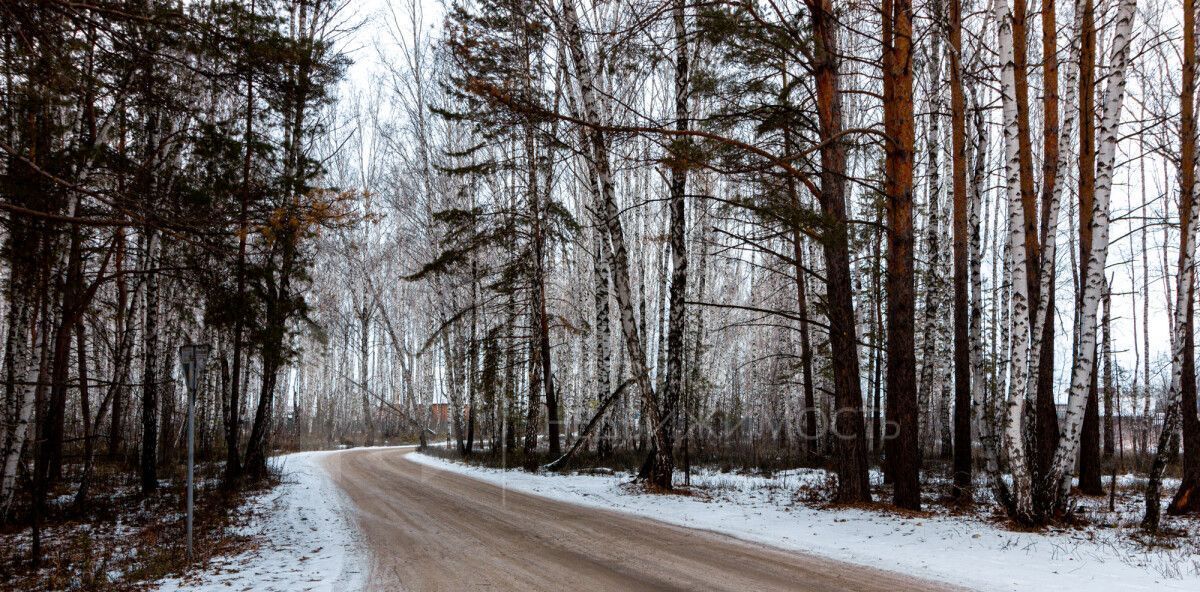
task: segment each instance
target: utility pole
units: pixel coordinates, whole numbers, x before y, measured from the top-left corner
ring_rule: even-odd
[[[206,345],[189,344],[180,347],[179,354],[188,393],[187,420],[187,462],[186,521],[187,555],[188,560],[192,560],[193,550],[193,526],[194,456],[194,411],[197,387],[203,374],[210,347]]]

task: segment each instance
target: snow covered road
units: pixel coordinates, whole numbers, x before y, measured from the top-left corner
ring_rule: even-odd
[[[692,480],[707,497],[648,495],[625,486],[628,475],[549,475],[481,468],[419,454],[404,457],[431,467],[485,480],[507,490],[541,496],[568,503],[632,514],[679,526],[711,531],[780,548],[986,591],[1021,592],[1040,590],[1092,592],[1111,591],[1195,591],[1200,589],[1200,556],[1186,546],[1150,551],[1128,539],[1128,531],[1100,528],[1053,530],[1042,533],[1015,532],[976,516],[933,515],[910,517],[873,510],[818,508],[796,501],[797,492],[805,485],[818,485],[828,476],[822,471],[801,469],[778,473],[772,478],[703,472]]]
[[[473,467],[416,453],[410,448],[373,448],[277,456],[284,484],[251,502],[255,517],[247,531],[265,541],[256,550],[212,564],[203,574],[162,582],[162,590],[234,590],[351,592],[357,590],[563,590],[698,589],[709,590],[935,590],[927,581],[949,582],[969,589],[1007,591],[1195,590],[1200,581],[1200,557],[1185,550],[1146,552],[1115,530],[1096,529],[1018,533],[970,516],[931,515],[911,518],[873,510],[815,508],[797,501],[797,492],[809,481],[825,478],[820,471],[793,470],[769,478],[703,472],[694,478],[701,496],[647,495],[626,486],[622,475],[547,475]]]
[[[677,527],[635,516],[519,493],[484,481],[416,462],[421,457],[403,450],[354,449],[324,460],[336,483],[346,491],[354,506],[372,557],[368,580],[369,590],[458,591],[488,590],[561,591],[703,590],[707,591],[872,592],[936,591],[950,588],[908,576],[797,553],[782,551],[707,532]]]

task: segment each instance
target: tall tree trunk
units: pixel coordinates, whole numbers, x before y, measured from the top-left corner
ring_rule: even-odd
[[[1079,470],[1079,489],[1084,495],[1099,496],[1105,493],[1101,480],[1102,468],[1100,462],[1100,424],[1098,390],[1099,386],[1098,381],[1098,363],[1094,361],[1090,386],[1084,412],[1080,447]]]
[[[158,314],[158,292],[159,284],[156,255],[159,241],[156,231],[151,228],[148,232],[145,268],[147,273],[145,296],[145,327],[143,339],[142,408],[141,473],[141,490],[144,496],[153,493],[157,487],[157,450],[158,364],[158,347],[159,337]]]
[[[535,298],[538,307],[537,314],[537,326],[539,357],[547,414],[549,452],[552,457],[561,454],[560,429],[561,420],[558,397],[552,369],[552,352],[550,344],[550,327],[546,299],[544,260],[544,234],[539,228],[536,239],[539,243],[537,259],[537,294]]]
[[[971,392],[972,368],[970,356],[969,283],[967,169],[968,165],[966,144],[965,99],[962,76],[962,13],[961,0],[949,0],[949,22],[953,196],[953,225],[954,303],[953,319],[954,329],[954,410],[953,497],[960,502],[972,502],[972,465]]]
[[[1006,0],[998,0],[994,6],[999,29],[1001,76],[1001,94],[1003,114],[1007,198],[1009,210],[1008,241],[1011,317],[1008,407],[1004,430],[1004,439],[1012,475],[1012,505],[1008,508],[1012,518],[1020,522],[1033,522],[1032,480],[1025,448],[1023,424],[1030,352],[1030,293],[1027,279],[1028,249],[1025,205],[1021,191],[1020,142],[1013,36],[1013,18]]]
[[[887,276],[887,387],[888,419],[898,426],[896,438],[888,440],[887,454],[894,481],[894,502],[898,507],[920,509],[920,460],[914,345],[914,322],[913,225],[912,221],[914,128],[913,99],[912,0],[885,0],[883,4],[883,69],[885,133],[887,137],[885,193],[888,205],[889,254]]]
[[[694,339],[690,363],[685,385],[683,450],[682,457],[685,485],[691,486],[691,449],[694,444],[698,452],[702,450],[704,440],[694,437],[691,422],[701,420],[701,408],[704,398],[703,382],[701,371],[706,342],[705,317],[698,308],[693,310]],[[707,297],[708,277],[708,254],[710,242],[710,221],[708,209],[701,206],[699,213],[699,219],[696,224],[701,230],[698,239],[699,259],[698,268],[694,275],[699,278],[696,293],[696,300],[703,303]],[[704,193],[711,189],[708,176],[702,175],[700,191]],[[705,427],[700,423],[701,431]]]
[[[478,408],[477,401],[477,391],[479,372],[478,363],[479,359],[478,318],[478,313],[480,305],[477,292],[478,280],[478,268],[476,260],[472,256],[471,267],[470,331],[467,348],[468,362],[465,373],[467,385],[467,407],[468,411],[467,426],[467,435],[464,450],[465,455],[470,455],[473,451]]]
[[[586,58],[578,14],[573,0],[564,0],[562,17],[559,23],[579,84],[581,103],[590,141],[585,148],[591,174],[595,176],[595,186],[600,189],[611,257],[614,287],[626,349],[648,418],[655,444],[661,452],[655,462],[671,462],[670,448],[664,440],[664,432],[653,386],[646,363],[646,355],[639,329],[635,320],[630,281],[628,254],[617,204],[608,154],[608,147],[602,125],[591,65]],[[667,467],[661,466],[655,469],[660,474],[671,474]]]
[[[55,329],[52,349],[49,399],[37,414],[40,418],[38,444],[38,454],[35,460],[35,478],[44,482],[48,488],[61,478],[64,434],[71,346],[74,335],[74,326],[80,316],[85,305],[81,291],[83,281],[82,270],[81,236],[79,227],[76,223],[71,228],[69,235],[69,247],[65,259],[65,271],[56,287],[59,297],[59,318]],[[72,200],[71,212],[75,213],[77,201]]]
[[[609,305],[610,283],[608,252],[604,237],[603,219],[599,213],[602,204],[598,202],[599,190],[593,186],[593,201],[592,205],[593,221],[595,225],[593,241],[594,259],[593,276],[595,287],[594,297],[595,303],[595,327],[594,336],[596,357],[595,368],[597,387],[596,398],[597,402],[607,399],[611,391],[612,356],[611,349],[611,317]],[[611,419],[606,417],[603,421],[597,441],[597,452],[602,458],[611,452]]]
[[[686,211],[685,195],[688,169],[690,165],[690,141],[681,136],[671,145],[676,148],[671,155],[670,200],[670,242],[672,271],[669,295],[669,322],[667,338],[668,353],[665,390],[663,395],[661,414],[663,423],[658,428],[664,433],[659,440],[665,443],[666,448],[657,450],[660,457],[653,465],[649,480],[657,487],[671,489],[672,474],[663,470],[673,470],[673,417],[683,390],[684,341],[687,319],[685,299],[687,288]],[[689,130],[689,62],[685,0],[674,0],[672,7],[674,29],[675,73],[675,129],[681,133]]]
[[[1200,512],[1200,419],[1197,415],[1197,403],[1194,343],[1194,276],[1187,279],[1187,310],[1183,327],[1177,334],[1184,339],[1180,399],[1183,437],[1182,482],[1168,508],[1168,513],[1174,515]],[[1180,180],[1181,186],[1179,207],[1181,223],[1180,248],[1180,270],[1184,268],[1184,254],[1193,250],[1194,237],[1187,232],[1195,202],[1196,180],[1196,147],[1198,140],[1195,113],[1195,91],[1197,70],[1196,21],[1196,0],[1183,0],[1183,77],[1181,94],[1180,153]],[[1177,281],[1183,283],[1185,279],[1182,273]]]
[[[846,209],[846,146],[842,138],[843,123],[837,24],[831,0],[808,0],[814,33],[813,66],[815,72],[819,128],[822,145],[820,152],[821,171],[819,201],[827,223],[822,240],[826,269],[827,294],[844,296],[828,299],[829,336],[836,408],[833,419],[837,440],[838,500],[849,503],[871,501],[868,471],[868,454],[861,388],[849,253],[848,220]]]
[[[1034,187],[1028,92],[1028,0],[1017,0],[1013,2],[1012,19],[1012,38],[1014,83],[1013,87],[1017,118],[1017,134],[1020,190],[1023,207],[1024,245],[1026,256],[1026,279],[1029,298],[1031,322],[1037,311],[1040,285],[1038,279],[1040,251],[1037,217],[1037,197]]]
[[[132,321],[136,316],[135,309],[130,309],[130,300],[125,272],[126,240],[124,228],[117,228],[115,235],[115,263],[116,301],[114,319],[115,334],[113,339],[119,344],[117,352],[113,357],[114,377],[118,377],[112,388],[112,415],[108,440],[108,458],[115,459],[119,453],[122,441],[124,399],[127,391],[123,384],[132,360]],[[137,299],[136,294],[131,302],[136,303]],[[124,367],[124,372],[117,370]]]
[[[1145,515],[1141,525],[1152,533],[1158,531],[1160,519],[1160,493],[1162,476],[1168,461],[1172,437],[1179,426],[1180,409],[1187,342],[1182,333],[1189,325],[1189,316],[1192,312],[1187,302],[1191,297],[1190,288],[1195,280],[1195,240],[1188,240],[1181,252],[1181,264],[1176,290],[1176,301],[1172,326],[1173,338],[1172,373],[1167,398],[1164,402],[1166,415],[1150,469],[1145,495]],[[1189,209],[1187,220],[1181,220],[1188,238],[1195,237],[1200,228],[1194,207]],[[1190,494],[1184,494],[1180,506],[1186,507],[1193,503],[1189,498]]]
[[[970,229],[969,246],[971,298],[970,303],[970,361],[973,377],[970,394],[974,420],[979,429],[979,438],[985,461],[983,468],[995,492],[997,500],[1006,508],[1011,507],[1011,498],[1007,485],[1000,474],[999,457],[999,438],[997,416],[987,396],[987,375],[984,363],[982,274],[982,230],[981,211],[983,203],[984,183],[987,167],[987,129],[984,123],[983,109],[973,91],[972,95],[973,113],[973,142],[971,146],[972,173],[968,215]]]
[[[792,233],[794,252],[798,310],[799,321],[801,366],[803,385],[803,405],[804,454],[808,462],[814,462],[818,455],[818,419],[814,391],[813,359],[808,318],[807,283],[804,268],[804,246],[801,233],[796,230]]]
[[[95,448],[93,423],[91,413],[90,391],[88,381],[88,373],[86,325],[81,322],[76,325],[76,342],[79,388],[80,404],[82,415],[83,439],[84,453],[82,474],[80,478],[80,485],[73,503],[76,509],[82,509],[86,499],[93,469],[93,461]],[[102,414],[103,402],[97,414]]]
[[[1047,485],[1057,491],[1052,509],[1057,511],[1065,505],[1071,481],[1072,466],[1078,452],[1083,414],[1096,358],[1097,312],[1102,294],[1109,239],[1109,200],[1113,181],[1120,118],[1125,92],[1125,75],[1128,63],[1131,34],[1136,5],[1135,0],[1122,0],[1117,11],[1103,111],[1096,162],[1096,185],[1091,218],[1094,229],[1082,290],[1082,310],[1078,316],[1079,342],[1073,365],[1070,394],[1062,432],[1051,473],[1045,477]]]
[[[1082,113],[1076,99],[1080,91],[1079,77],[1083,45],[1083,19],[1086,11],[1082,0],[1075,0],[1075,6],[1065,82],[1066,94],[1062,103],[1064,107],[1062,123],[1056,140],[1046,138],[1044,150],[1046,157],[1043,167],[1044,175],[1053,159],[1053,173],[1044,177],[1041,261],[1039,296],[1033,323],[1030,369],[1036,369],[1035,418],[1033,445],[1033,474],[1040,483],[1049,469],[1059,438],[1057,411],[1053,398],[1054,340],[1053,320],[1056,277],[1057,235],[1064,189],[1067,185],[1056,180],[1067,177],[1071,163],[1070,152],[1059,147],[1069,145]],[[1052,132],[1051,119],[1057,120],[1057,60],[1045,60],[1043,73],[1047,81],[1043,108],[1055,111],[1055,116],[1046,115],[1044,133]],[[1042,34],[1044,55],[1053,55],[1054,27],[1050,26],[1054,16],[1052,7],[1043,5],[1043,28],[1051,27]],[[1039,506],[1046,506],[1045,498],[1050,495],[1044,487],[1037,487],[1034,492]],[[1052,63],[1056,72],[1049,70]]]
[[[1092,241],[1092,221],[1096,184],[1095,155],[1095,121],[1092,115],[1095,111],[1094,88],[1095,84],[1096,36],[1094,17],[1094,1],[1086,0],[1082,33],[1081,73],[1080,82],[1080,146],[1079,169],[1079,218],[1080,279],[1086,278]],[[1098,421],[1093,421],[1096,398],[1096,379],[1093,362],[1093,370],[1087,390],[1087,396],[1083,417],[1080,454],[1080,487],[1083,492],[1093,496],[1099,487],[1099,471],[1094,458],[1090,458],[1094,445],[1093,433],[1098,429]],[[1078,297],[1083,298],[1082,284],[1077,291]],[[1082,310],[1082,301],[1076,301],[1077,310]]]
[[[1039,256],[1043,259],[1039,275],[1038,301],[1034,309],[1035,347],[1040,347],[1036,355],[1037,363],[1030,366],[1036,371],[1034,443],[1036,464],[1035,474],[1042,474],[1051,461],[1058,438],[1057,412],[1054,397],[1054,321],[1056,274],[1054,237],[1057,227],[1056,196],[1060,139],[1056,8],[1054,0],[1041,0],[1042,36],[1043,124],[1042,196],[1041,209],[1041,243]]]
[[[1113,372],[1113,363],[1111,316],[1111,290],[1106,280],[1104,295],[1101,325],[1103,330],[1102,353],[1105,364],[1103,381],[1104,419],[1104,436],[1103,449],[1104,457],[1111,460],[1115,451],[1114,416],[1119,416],[1119,410],[1114,411],[1114,398],[1115,388]]]
[[[358,315],[359,325],[359,353],[360,357],[358,377],[363,416],[367,431],[365,446],[375,446],[376,428],[373,415],[368,379],[370,344],[370,312],[367,304],[364,304]]]
[[[14,495],[18,465],[29,434],[29,426],[32,419],[41,367],[39,352],[45,348],[42,316],[45,312],[45,298],[32,289],[20,295],[19,283],[15,283],[13,294],[20,296],[10,301],[12,306],[20,307],[16,317],[18,322],[9,329],[18,336],[14,342],[18,349],[12,353],[13,375],[21,381],[16,387],[17,396],[14,402],[12,425],[7,427],[5,440],[0,443],[3,447],[3,465],[0,477],[0,522],[6,516]]]
[[[936,26],[930,44],[931,63],[929,67],[933,90],[929,108],[929,125],[924,143],[927,154],[927,217],[925,229],[925,257],[928,261],[920,326],[922,327],[921,368],[918,384],[918,406],[925,414],[920,426],[922,454],[933,453],[937,422],[937,410],[941,403],[943,357],[937,352],[943,339],[941,305],[943,299],[942,257],[941,232],[943,223],[941,219],[941,121],[944,105],[941,91],[942,81],[942,37]],[[939,24],[944,23],[941,2],[934,2],[935,19]]]
[[[547,326],[544,317],[544,279],[542,275],[542,248],[541,215],[539,207],[537,161],[535,131],[531,124],[526,124],[524,132],[524,144],[526,163],[526,194],[531,210],[533,230],[532,243],[534,257],[530,304],[530,314],[531,326],[534,336],[530,343],[530,358],[528,400],[523,451],[524,455],[524,468],[528,471],[535,471],[537,466],[536,452],[538,435],[541,429],[541,397],[542,381],[551,379],[542,371],[546,366],[543,360],[544,351],[540,344]]]
[[[235,488],[242,475],[241,455],[239,449],[241,425],[241,400],[244,393],[240,390],[243,358],[244,311],[240,311],[234,322],[232,352],[232,368],[228,414],[225,418],[226,459],[223,482],[225,488]],[[250,196],[253,153],[252,149],[254,116],[254,78],[247,73],[243,141],[242,186],[239,192],[239,213],[238,222],[239,230],[238,251],[236,263],[236,301],[239,306],[245,306],[246,290],[246,263],[248,228],[248,204]],[[256,4],[251,1],[251,14]]]
[[[872,384],[872,405],[873,409],[872,428],[872,454],[877,460],[884,450],[883,437],[883,422],[881,400],[883,388],[883,358],[882,343],[884,339],[883,305],[882,298],[883,264],[882,241],[886,233],[883,229],[884,208],[878,208],[876,220],[878,228],[873,241],[872,270],[872,305],[874,334],[872,340],[872,346],[874,358]],[[891,481],[890,464],[885,462],[883,466],[885,481]]]

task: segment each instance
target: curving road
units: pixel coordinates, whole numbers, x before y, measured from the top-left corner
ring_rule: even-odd
[[[817,592],[867,591],[872,592],[937,591],[952,588],[898,574],[768,548],[711,533],[677,527],[622,514],[583,507],[509,491],[484,482],[408,461],[406,449],[361,449],[328,456],[322,461],[334,480],[355,505],[356,518],[372,554],[368,589],[459,592],[479,590],[564,591],[703,590]]]

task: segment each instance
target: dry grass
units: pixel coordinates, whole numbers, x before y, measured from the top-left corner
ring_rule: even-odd
[[[88,501],[83,508],[74,508],[72,502],[78,484],[69,479],[53,489],[48,497],[48,510],[41,529],[41,565],[35,569],[31,562],[32,536],[28,498],[20,499],[9,523],[0,529],[0,589],[31,591],[43,590],[118,591],[146,589],[150,582],[204,565],[213,558],[241,552],[256,544],[252,538],[238,533],[250,517],[239,511],[247,496],[272,485],[269,481],[239,492],[224,492],[217,483],[218,465],[211,464],[198,467],[194,523],[194,559],[190,566],[186,559],[185,488],[176,471],[168,471],[157,494],[143,498],[136,483],[131,483],[128,467],[111,464],[98,465]]]

